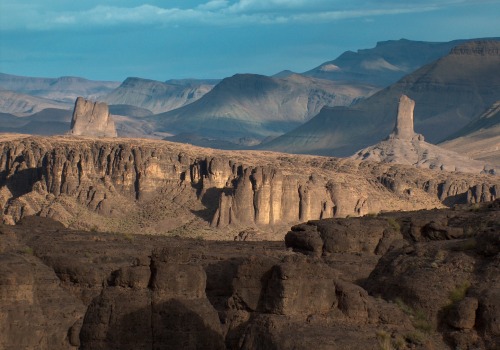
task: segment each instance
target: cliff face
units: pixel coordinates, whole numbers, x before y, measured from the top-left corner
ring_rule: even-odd
[[[259,227],[264,229],[315,219],[362,215],[383,210],[406,210],[428,208],[461,202],[481,202],[496,199],[500,183],[497,176],[457,174],[419,170],[410,167],[328,158],[300,156],[255,152],[225,152],[163,142],[130,139],[117,142],[83,140],[62,137],[58,138],[26,138],[0,143],[0,206],[3,222],[14,223],[31,214],[55,218],[68,226],[138,232],[166,232],[196,221],[208,227]]]
[[[76,100],[72,118],[70,134],[80,136],[107,137],[116,137],[117,135],[114,122],[110,115],[108,105],[102,102],[94,102],[87,100],[82,97],[78,97]]]

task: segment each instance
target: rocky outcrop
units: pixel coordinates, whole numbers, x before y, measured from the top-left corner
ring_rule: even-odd
[[[398,111],[396,120],[396,124],[392,134],[391,134],[390,138],[395,138],[407,140],[411,140],[415,135],[413,127],[413,113],[415,105],[415,101],[414,101],[405,95],[401,95],[398,106]]]
[[[495,348],[499,338],[498,254],[500,250],[500,204],[498,200],[492,203],[418,212],[395,212],[361,218],[318,220],[293,229],[294,236],[316,234],[324,242],[319,254],[310,255],[300,240],[281,242],[225,242],[162,236],[73,231],[50,219],[28,216],[15,226],[0,225],[0,347],[8,349],[155,349],[159,348],[206,349],[378,349],[382,348],[417,349]]]
[[[374,145],[361,150],[351,157],[355,159],[391,163],[406,164],[421,168],[426,168],[445,171],[476,173],[490,173],[495,174],[498,169],[483,162],[475,160],[454,152],[428,143],[424,141],[424,136],[414,132],[413,125],[413,114],[415,102],[405,95],[401,95],[398,106],[398,111],[396,119],[396,124],[393,131],[388,138]]]
[[[94,102],[87,100],[82,97],[78,97],[76,100],[71,123],[71,129],[69,134],[77,136],[108,137],[117,137],[117,135],[114,122],[110,115],[107,104],[102,102]]]
[[[209,150],[156,141],[123,140],[119,142],[83,140],[61,137],[57,138],[26,138],[2,143],[0,150],[0,207],[3,221],[12,224],[29,215],[52,217],[70,227],[137,233],[163,233],[181,228],[182,232],[194,235],[211,225],[224,230],[211,231],[215,238],[234,238],[225,235],[230,227],[255,228],[260,232],[287,230],[290,225],[305,221],[335,217],[358,216],[383,210],[406,210],[494,200],[498,196],[499,180],[497,176],[456,174],[418,170],[409,167],[329,158],[291,156],[265,153],[229,152]]]

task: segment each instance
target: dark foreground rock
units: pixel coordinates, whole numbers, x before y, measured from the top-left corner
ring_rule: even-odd
[[[38,217],[27,217],[15,226],[0,226],[0,349],[358,349],[494,349],[500,341],[498,321],[500,317],[500,202],[473,207],[406,213],[387,213],[374,217],[319,220],[295,226],[284,242],[247,242],[209,241],[170,237],[71,231],[54,221]]]

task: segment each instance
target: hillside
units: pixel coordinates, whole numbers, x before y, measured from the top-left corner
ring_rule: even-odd
[[[52,100],[73,104],[78,96],[82,96],[88,98],[96,98],[109,92],[118,86],[119,82],[105,81],[94,81],[82,78],[76,77],[43,78],[19,76],[0,73],[0,86],[3,89]]]
[[[102,98],[101,100],[111,105],[129,105],[138,107],[149,110],[155,114],[172,110],[193,102],[197,100],[213,88],[215,81],[196,80],[192,79],[184,81],[182,80],[172,80],[164,82],[138,78],[127,78],[120,86]]]
[[[456,40],[448,42],[431,42],[415,41],[404,39],[378,42],[374,48],[357,50],[357,52],[347,51],[334,60],[326,62],[313,69],[302,74],[323,79],[328,79],[340,81],[362,82],[379,86],[384,87],[394,83],[405,75],[410,73],[419,68],[448,54],[451,49],[466,40]]]
[[[374,87],[358,84],[354,85],[338,83],[295,75],[282,79],[250,74],[238,74],[232,77],[224,79],[209,92],[196,102],[173,111],[148,118],[154,125],[155,130],[173,134],[186,133],[194,133],[204,137],[209,137],[238,143],[240,138],[253,138],[262,139],[268,136],[275,136],[292,129],[317,114],[323,106],[348,105],[357,98],[368,95],[374,92]]]
[[[452,135],[445,141],[439,144],[441,147],[461,153],[473,158],[487,162],[500,167],[500,102],[496,102],[475,120],[456,133]]]
[[[66,102],[60,102],[40,97],[37,97],[12,91],[2,90],[0,88],[0,113],[6,113],[18,116],[27,116],[41,111],[48,108],[65,109],[69,110],[73,107],[74,101],[72,103]]]
[[[413,72],[392,85],[351,107],[323,108],[319,114],[303,125],[288,133],[260,147],[264,149],[289,152],[342,156],[348,156],[361,149],[378,142],[388,135],[394,125],[393,117],[399,97],[404,94],[416,101],[415,118],[415,131],[423,135],[431,143],[436,143],[455,133],[474,119],[498,99],[497,93],[500,89],[500,41],[473,41],[456,47],[446,56]]]

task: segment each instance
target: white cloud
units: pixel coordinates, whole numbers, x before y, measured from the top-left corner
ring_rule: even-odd
[[[449,6],[470,2],[472,0],[422,1],[417,4],[407,5],[403,2],[392,0],[373,1],[353,0],[349,2],[333,0],[239,0],[231,2],[227,0],[210,0],[191,8],[164,8],[159,6],[144,4],[133,7],[126,7],[98,5],[89,9],[77,11],[51,10],[47,7],[29,4],[24,0],[24,3],[5,3],[0,6],[0,30],[17,29],[43,30],[73,27],[127,25],[161,25],[202,24],[219,25],[236,24],[240,25],[257,24],[310,23],[334,21],[350,18],[360,18],[369,19],[377,16],[430,11]]]

